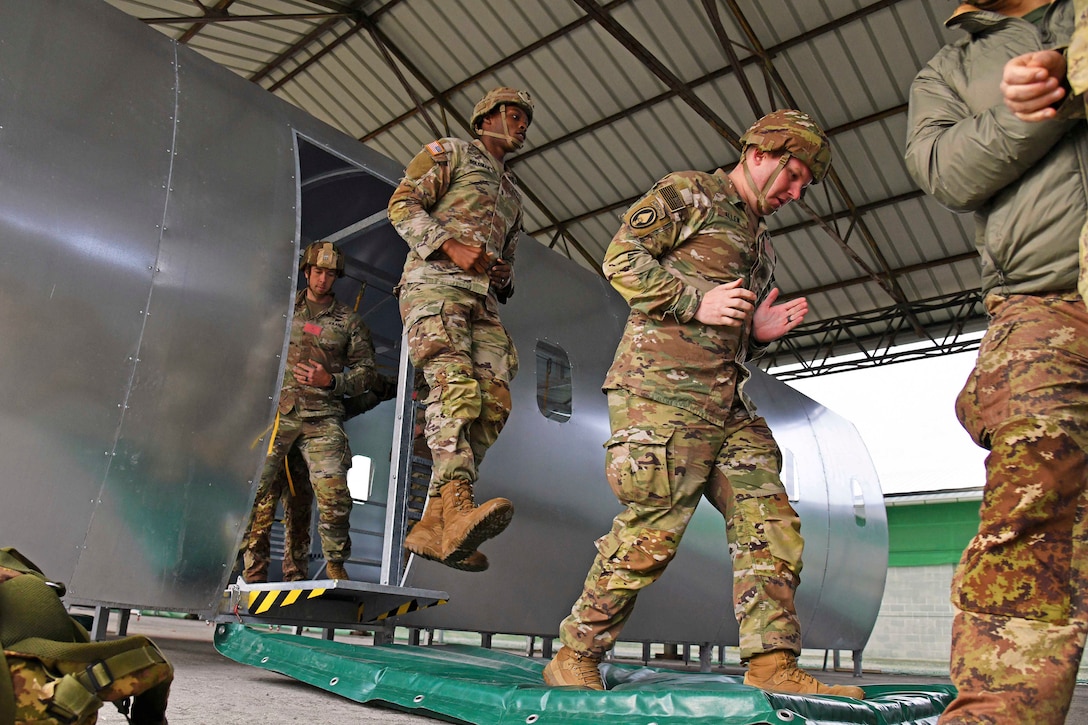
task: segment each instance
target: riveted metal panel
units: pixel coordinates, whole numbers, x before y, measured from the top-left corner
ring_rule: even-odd
[[[135,601],[184,608],[208,608],[218,601],[218,588],[233,557],[238,521],[248,515],[248,498],[266,442],[261,438],[270,421],[294,279],[297,215],[294,136],[286,120],[269,110],[269,96],[255,86],[214,83],[221,69],[190,52],[179,58],[176,124],[164,229],[158,249],[143,324],[139,355],[114,458],[102,489],[102,504],[88,533],[87,546],[104,566],[81,566],[71,586],[74,595],[106,600],[136,573]],[[128,557],[127,571],[111,565],[121,557]],[[214,112],[229,105],[229,114]]]
[[[0,215],[5,304],[0,316],[5,343],[0,414],[0,454],[10,473],[0,520],[6,543],[16,545],[54,577],[68,582],[71,600],[179,609],[209,609],[216,604],[249,509],[255,475],[264,457],[260,438],[270,424],[294,279],[297,225],[294,136],[275,99],[238,78],[224,86],[222,69],[103,5],[89,2],[2,3],[0,95],[9,100],[0,111],[0,163],[5,169]]]
[[[138,23],[98,24],[93,15],[105,9],[84,3],[6,1],[0,4],[0,169],[0,327],[4,341],[0,358],[0,455],[6,475],[0,519],[5,545],[16,545],[55,578],[68,581],[86,551],[86,533],[99,503],[134,374],[167,195],[175,92],[173,47],[141,32]]]

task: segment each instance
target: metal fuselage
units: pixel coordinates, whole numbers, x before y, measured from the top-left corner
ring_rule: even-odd
[[[392,294],[407,248],[385,220],[385,205],[408,159],[390,160],[97,0],[0,0],[0,165],[5,170],[0,197],[0,327],[4,340],[0,379],[1,545],[18,547],[54,578],[68,582],[70,602],[213,613],[233,564],[266,450],[282,373],[300,243],[331,237],[347,252],[348,269],[333,291],[350,305],[358,298],[385,372],[403,375],[400,317]],[[509,496],[518,511],[508,531],[485,548],[492,566],[483,574],[464,574],[427,562],[412,562],[402,577],[396,519],[398,471],[389,463],[408,454],[399,437],[406,400],[390,401],[347,424],[353,450],[373,459],[375,490],[353,513],[353,579],[449,591],[450,604],[403,617],[406,625],[552,636],[576,597],[600,536],[620,509],[604,479],[602,445],[610,433],[601,387],[628,308],[603,280],[526,238],[518,248],[517,293],[501,313],[522,357],[510,422],[481,469],[480,496]],[[798,601],[807,647],[861,650],[879,610],[886,570],[888,529],[876,473],[853,425],[758,370],[749,387],[785,452],[784,476],[802,519],[807,548]],[[694,517],[676,559],[660,582],[643,593],[624,636],[633,640],[736,644],[729,561],[722,517],[707,504]],[[570,359],[570,419],[545,416],[546,363],[557,349]]]

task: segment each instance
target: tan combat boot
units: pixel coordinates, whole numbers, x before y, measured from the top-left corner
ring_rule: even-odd
[[[601,659],[588,655],[580,654],[567,647],[562,647],[555,656],[545,667],[543,673],[544,682],[551,687],[570,686],[594,690],[605,690],[598,666]]]
[[[756,687],[767,691],[796,694],[808,694],[831,695],[859,699],[864,699],[863,689],[853,686],[831,686],[825,685],[797,667],[796,658],[792,652],[780,650],[756,655],[750,659],[748,671],[744,678],[744,684]]]
[[[508,526],[513,514],[513,504],[506,498],[493,498],[478,506],[474,503],[472,483],[462,480],[454,480],[444,484],[441,489],[443,525],[443,532],[440,553],[443,562],[459,562],[469,557],[486,540],[498,535]]]
[[[458,561],[442,560],[440,551],[443,531],[443,506],[440,497],[428,498],[422,517],[413,527],[405,539],[405,548],[411,553],[426,559],[439,562],[454,569],[471,572],[482,572],[490,566],[487,557],[481,552],[475,551],[465,558]]]
[[[405,539],[404,545],[409,552],[426,559],[440,561],[440,548],[443,528],[442,501],[437,497],[428,497],[422,516],[419,521],[414,524]]]
[[[336,580],[350,580],[345,570],[343,562],[337,561],[327,561],[326,566],[326,578]]]

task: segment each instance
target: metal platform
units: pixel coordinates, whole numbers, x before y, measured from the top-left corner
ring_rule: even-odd
[[[250,623],[283,624],[328,628],[349,628],[360,625],[384,623],[387,619],[430,607],[445,604],[450,596],[446,592],[343,580],[313,580],[281,583],[247,584],[240,579],[225,590],[216,619],[220,621],[237,621]]]

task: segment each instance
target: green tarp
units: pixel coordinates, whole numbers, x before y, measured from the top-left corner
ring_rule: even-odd
[[[743,684],[740,676],[697,673],[606,663],[602,668],[608,690],[601,692],[545,687],[541,678],[544,661],[473,646],[355,645],[309,637],[259,631],[242,624],[217,624],[215,646],[220,653],[236,661],[274,671],[359,702],[382,703],[447,721],[482,725],[573,725],[690,723],[694,725],[749,725],[866,723],[871,725],[932,724],[955,695],[952,686],[929,685],[924,687],[865,685],[866,701],[844,698],[769,694]]]

